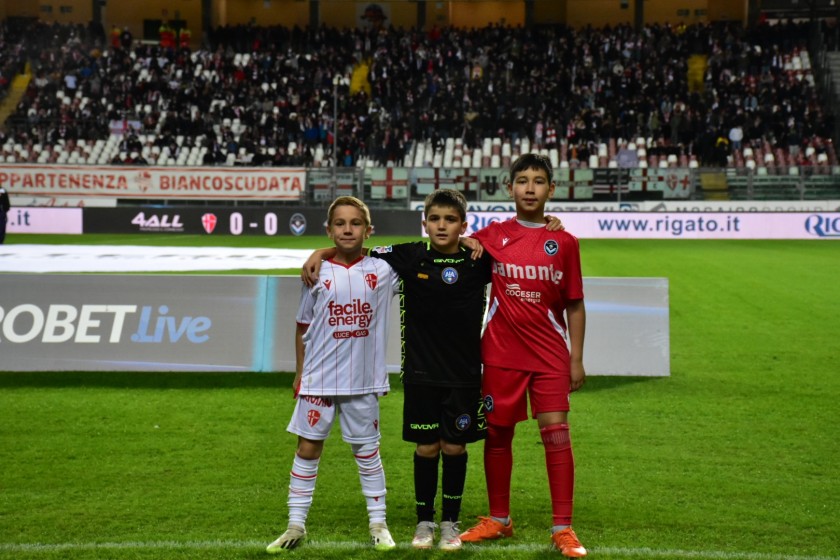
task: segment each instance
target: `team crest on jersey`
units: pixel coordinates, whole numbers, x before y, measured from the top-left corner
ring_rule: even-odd
[[[378,278],[376,274],[370,273],[365,275],[365,281],[372,291],[376,288],[378,282]]]
[[[545,242],[544,247],[545,253],[550,256],[555,255],[558,251],[558,243],[554,240],[549,240]]]
[[[321,413],[316,410],[309,410],[307,413],[307,420],[310,426],[314,427],[316,423],[317,424],[321,417]]]
[[[447,267],[442,270],[441,276],[443,281],[448,284],[454,284],[458,279],[458,274],[457,270],[451,267]]]
[[[469,414],[462,414],[456,418],[455,423],[456,428],[460,431],[463,431],[469,428],[471,424],[471,419]]]
[[[323,283],[326,289],[329,290],[330,290],[331,285],[332,281],[328,279],[326,280],[324,280]]]
[[[488,395],[486,395],[483,399],[484,406],[487,412],[492,412],[494,407],[494,401],[492,396]]]

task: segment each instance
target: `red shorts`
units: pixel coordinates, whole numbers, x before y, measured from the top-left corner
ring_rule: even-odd
[[[551,373],[516,370],[484,365],[482,389],[487,420],[491,424],[502,426],[512,426],[519,422],[527,419],[527,402],[526,393],[530,397],[531,411],[533,418],[539,413],[563,411],[569,411],[570,377],[568,373],[555,372]]]

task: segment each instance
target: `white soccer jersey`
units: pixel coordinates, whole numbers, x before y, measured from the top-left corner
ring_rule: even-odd
[[[326,260],[322,265],[317,285],[310,288],[303,287],[300,304],[296,319],[298,323],[310,325],[303,338],[305,349],[303,370],[299,394],[319,396],[351,395],[388,392],[389,385],[386,362],[387,324],[393,295],[398,292],[398,277],[391,267],[381,259],[362,257],[350,266]]]

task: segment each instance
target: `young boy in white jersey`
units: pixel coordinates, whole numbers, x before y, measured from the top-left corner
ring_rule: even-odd
[[[527,394],[530,398],[532,415],[537,419],[545,452],[553,516],[552,545],[566,557],[584,557],[586,552],[571,527],[574,483],[574,464],[568,425],[569,394],[584,384],[583,350],[585,316],[578,240],[565,231],[547,231],[544,220],[545,204],[553,196],[552,166],[546,157],[525,153],[512,164],[508,192],[515,202],[517,218],[491,224],[473,235],[493,258],[490,302],[482,338],[483,390],[488,426],[484,459],[490,514],[460,536],[463,542],[476,542],[513,536],[513,523],[510,517],[510,494],[512,467],[512,441],[516,423],[527,419]]]
[[[303,286],[296,322],[296,374],[294,385],[297,402],[287,430],[299,437],[291,472],[288,500],[289,518],[287,530],[266,548],[267,552],[275,553],[294,548],[304,540],[306,533],[305,523],[312,502],[323,444],[337,418],[344,440],[350,445],[357,463],[363,494],[366,499],[371,539],[376,550],[394,549],[395,544],[386,524],[385,477],[379,453],[379,397],[390,390],[385,360],[388,316],[391,302],[398,287],[398,277],[385,261],[362,256],[362,245],[372,232],[368,207],[358,198],[345,196],[335,199],[328,211],[327,233],[335,245],[335,256],[323,264],[316,284],[310,288]]]

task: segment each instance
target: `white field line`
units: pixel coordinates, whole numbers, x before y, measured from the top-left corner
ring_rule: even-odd
[[[265,548],[266,542],[259,541],[219,541],[171,541],[80,543],[0,543],[0,552],[22,553],[29,552],[45,552],[45,553],[99,550],[219,550]],[[647,548],[596,547],[588,549],[593,555],[608,554],[615,557],[634,558],[678,558],[708,560],[840,560],[839,556],[811,556],[745,552],[674,550],[659,550]],[[481,545],[465,545],[465,551],[506,554],[512,552],[535,553],[549,550],[549,545],[531,544],[526,543],[503,545],[485,543]],[[345,541],[322,541],[308,540],[302,548],[317,550],[356,550],[368,548],[369,544],[362,541],[355,542]],[[397,546],[402,549],[411,549],[408,543]]]

